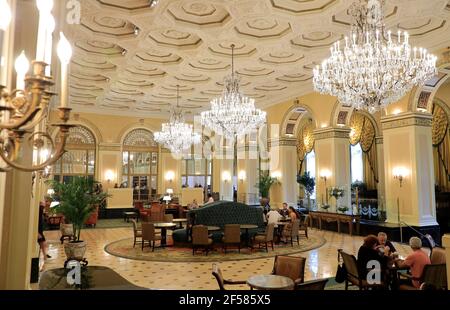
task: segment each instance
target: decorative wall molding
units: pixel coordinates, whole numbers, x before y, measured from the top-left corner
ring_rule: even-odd
[[[268,141],[268,145],[270,149],[272,147],[283,146],[288,146],[297,147],[297,138],[283,137],[281,138],[273,138]]]
[[[378,144],[383,144],[384,140],[384,137],[382,136],[377,136],[379,137],[375,137],[375,143]]]
[[[318,140],[327,139],[338,138],[349,139],[350,129],[348,128],[326,128],[322,129],[318,129],[313,132],[316,141]]]
[[[409,113],[403,113],[398,115],[394,115],[386,116],[381,118],[382,129],[385,130],[398,128],[412,126],[432,127],[432,115],[428,113],[407,112]]]
[[[99,151],[112,151],[121,152],[122,148],[122,145],[119,143],[99,143]]]

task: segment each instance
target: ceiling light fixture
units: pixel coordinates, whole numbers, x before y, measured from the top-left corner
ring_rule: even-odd
[[[232,70],[231,75],[226,76],[224,80],[224,89],[220,98],[216,98],[211,101],[211,110],[207,111],[201,112],[201,124],[208,127],[220,135],[233,139],[237,136],[248,134],[253,130],[264,124],[266,117],[266,112],[260,110],[255,107],[255,100],[251,98],[243,96],[240,90],[240,79],[238,75],[234,70],[234,51],[235,45],[231,44],[232,56]]]
[[[200,143],[201,139],[201,135],[193,131],[193,126],[189,124],[185,123],[181,108],[178,101],[179,95],[179,87],[177,84],[177,102],[176,106],[172,110],[169,122],[162,124],[162,130],[154,134],[155,141],[161,144],[165,147],[169,149],[173,153],[178,155],[188,150],[194,144]]]
[[[349,12],[355,19],[351,29],[350,38],[346,37],[342,49],[338,40],[331,48],[331,56],[323,61],[321,65],[314,69],[313,85],[315,90],[321,93],[336,96],[344,106],[351,106],[357,109],[364,109],[372,113],[385,108],[390,104],[397,101],[405,95],[412,87],[423,84],[437,73],[436,66],[436,56],[429,54],[425,48],[412,48],[409,44],[409,35],[405,32],[398,31],[396,40],[390,30],[386,32],[382,7],[384,1],[376,0],[359,0],[350,7]]]

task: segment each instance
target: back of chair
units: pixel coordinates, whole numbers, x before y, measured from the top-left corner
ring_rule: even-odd
[[[275,257],[274,265],[273,274],[278,275],[285,276],[290,278],[294,281],[299,280],[298,283],[304,283],[304,272],[305,268],[306,258],[302,257],[287,256],[279,255]]]
[[[208,245],[208,230],[207,226],[201,225],[196,225],[192,227],[192,244],[195,245]]]
[[[446,262],[446,257],[445,250],[441,248],[437,247],[436,247],[434,248],[433,248],[430,259],[431,260],[431,264],[445,264]]]
[[[428,284],[433,284],[438,289],[447,289],[446,265],[447,264],[428,264],[430,265],[425,265],[422,275],[421,282],[424,282]]]
[[[300,225],[303,228],[307,227],[309,225],[310,217],[309,215],[306,215]]]
[[[328,279],[318,279],[320,280],[316,280],[308,281],[298,285],[296,289],[299,290],[324,290],[326,285],[328,281]]]
[[[145,240],[154,240],[155,236],[155,228],[153,223],[148,223],[148,222],[146,223],[142,223],[142,239]]]
[[[301,222],[297,219],[298,220],[294,220],[291,224],[292,225],[291,228],[291,236],[293,237],[297,237],[299,233],[300,223]]]
[[[137,222],[133,219],[131,219],[131,220],[133,227],[134,234],[136,237],[137,230],[138,232]]]
[[[341,251],[339,252],[343,260],[347,273],[347,275],[350,275],[358,279],[359,279],[359,274],[358,270],[357,261],[354,255],[349,254],[344,252],[345,251]]]
[[[164,217],[164,222],[171,222],[169,223],[173,222],[173,214],[165,214]]]
[[[240,243],[240,225],[238,224],[226,224],[224,227],[224,237],[226,241],[226,243]]]
[[[150,211],[151,217],[151,221],[157,222],[164,221],[165,210],[165,206],[159,203],[152,202],[152,205]]]
[[[213,263],[212,268],[212,273],[213,275],[216,279],[220,290],[225,290],[224,282],[224,278],[223,277],[220,269],[216,263]]]
[[[265,235],[266,235],[266,239],[267,243],[269,241],[273,241],[274,232],[274,228],[275,224],[273,223],[267,225]]]

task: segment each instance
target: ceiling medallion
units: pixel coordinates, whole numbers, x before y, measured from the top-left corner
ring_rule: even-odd
[[[178,101],[179,95],[179,87],[177,84],[177,104],[173,109],[168,123],[163,123],[161,131],[154,134],[155,141],[161,144],[165,147],[169,149],[173,154],[179,155],[190,149],[190,147],[194,144],[200,143],[201,139],[201,135],[193,131],[193,126],[189,124],[185,123],[184,117],[180,106]]]
[[[208,127],[218,134],[230,139],[233,139],[237,136],[248,134],[253,130],[264,124],[266,117],[266,112],[260,110],[255,107],[255,100],[251,98],[243,96],[240,90],[240,79],[238,73],[234,71],[234,51],[235,45],[231,44],[232,54],[232,71],[230,75],[225,77],[224,82],[224,89],[221,97],[211,100],[211,110],[207,111],[201,112],[201,124]]]
[[[349,12],[355,19],[352,26],[350,38],[345,37],[345,44],[341,49],[339,40],[331,48],[331,56],[325,60],[313,70],[314,74],[313,82],[315,90],[323,94],[329,94],[337,97],[344,106],[351,106],[357,109],[364,109],[372,113],[385,108],[390,104],[396,102],[415,86],[422,85],[436,74],[436,56],[428,53],[426,49],[422,48],[411,47],[408,41],[409,35],[405,32],[398,31],[397,38],[393,38],[390,30],[386,32],[382,7],[384,1],[376,0],[360,0],[351,6]]]

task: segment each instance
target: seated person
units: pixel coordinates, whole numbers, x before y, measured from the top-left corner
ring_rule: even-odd
[[[214,197],[213,199],[212,194],[209,193],[207,196],[208,198],[207,202],[204,204],[208,204],[214,202]]]
[[[267,224],[275,223],[274,224],[276,225],[273,227],[277,228],[279,226],[275,224],[280,221],[282,216],[281,215],[279,212],[274,209],[271,209],[267,214],[266,216],[267,220]]]
[[[419,280],[421,277],[423,272],[424,266],[431,263],[429,256],[422,250],[422,242],[420,238],[416,237],[410,237],[409,244],[413,251],[414,252],[407,256],[405,260],[397,260],[396,263],[399,268],[409,267],[413,279],[411,284],[415,287],[419,289],[421,284]],[[411,280],[406,280],[407,284],[410,284]]]
[[[282,241],[285,242],[286,242],[287,239],[285,238],[289,238],[291,237],[292,223],[294,220],[298,220],[299,218],[294,208],[293,207],[289,207],[288,210],[288,215],[291,221],[288,224],[284,225],[283,231],[282,234]]]
[[[385,252],[382,254],[377,250],[378,242],[378,238],[374,235],[368,235],[364,240],[363,245],[359,248],[357,258],[357,263],[359,275],[361,279],[366,279],[369,270],[367,265],[369,261],[374,260],[378,261],[380,263],[382,272],[387,269],[388,257],[388,248],[385,248]]]
[[[377,237],[378,239],[378,248],[382,254],[383,252],[384,254],[384,248],[388,248],[388,255],[390,255],[397,251],[396,250],[392,243],[388,240],[387,239],[387,234],[383,232],[379,232]]]
[[[279,211],[280,214],[285,217],[289,215],[288,205],[285,201],[282,206],[282,209],[280,210]]]
[[[199,208],[199,206],[196,199],[195,200],[194,198],[192,203],[188,205],[188,209],[191,210]]]

